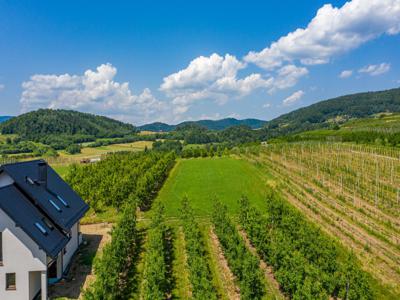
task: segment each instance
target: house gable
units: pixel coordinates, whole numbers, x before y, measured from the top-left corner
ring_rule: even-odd
[[[63,179],[42,159],[33,161],[10,164],[2,166],[3,171],[9,175],[15,182],[15,185],[27,195],[34,203],[41,210],[55,223],[63,230],[68,232],[77,221],[84,216],[89,207]]]
[[[42,249],[51,257],[56,257],[59,252],[63,249],[68,242],[68,237],[55,227],[47,217],[38,210],[35,207],[14,184],[1,188],[0,189],[0,207],[15,223],[19,227]]]

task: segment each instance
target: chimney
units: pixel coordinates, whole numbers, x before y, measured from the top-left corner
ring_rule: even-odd
[[[40,161],[38,164],[38,182],[46,187],[47,185],[47,163],[44,161]]]

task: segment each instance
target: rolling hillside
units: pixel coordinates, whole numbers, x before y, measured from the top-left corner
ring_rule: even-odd
[[[176,125],[171,125],[159,122],[148,124],[139,127],[137,128],[143,131],[169,132],[174,130],[178,127],[181,127],[190,124],[196,124],[204,127],[210,130],[223,130],[230,127],[234,126],[243,125],[249,126],[250,128],[255,129],[261,128],[267,123],[261,120],[255,119],[246,119],[240,120],[233,118],[226,118],[219,120],[207,120],[191,121],[187,121],[180,123]]]
[[[30,112],[11,119],[1,124],[1,134],[17,134],[23,137],[28,137],[34,139],[37,137],[41,138],[48,135],[66,135],[70,136],[77,135],[83,135],[97,137],[112,137],[121,136],[132,133],[136,131],[133,125],[128,124],[105,117],[68,110],[61,110],[41,109],[36,111]]]
[[[400,88],[383,91],[361,93],[343,96],[336,98],[323,101],[314,104],[291,112],[283,115],[268,122],[265,128],[266,137],[274,137],[291,133],[301,132],[316,129],[329,128],[355,118],[365,118],[381,112],[400,112]]]

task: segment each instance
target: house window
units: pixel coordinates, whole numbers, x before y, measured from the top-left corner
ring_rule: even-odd
[[[3,264],[3,252],[2,237],[2,232],[0,232],[0,266],[4,265]]]
[[[6,273],[6,290],[16,290],[16,273]]]

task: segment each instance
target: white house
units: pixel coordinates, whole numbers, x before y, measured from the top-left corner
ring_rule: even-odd
[[[41,160],[11,164],[0,165],[0,299],[17,300],[47,299],[47,287],[49,282],[58,281],[67,269],[71,259],[81,241],[81,236],[79,230],[79,222],[88,209],[87,205],[58,175],[45,161]]]

